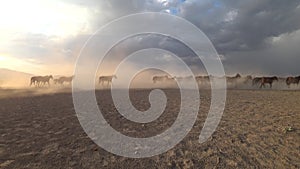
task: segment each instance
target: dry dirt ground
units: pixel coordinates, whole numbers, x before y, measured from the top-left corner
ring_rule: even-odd
[[[149,158],[141,159],[132,159],[114,155],[99,147],[89,139],[79,124],[72,102],[72,94],[68,91],[61,93],[43,93],[37,96],[34,92],[2,90],[0,97],[0,168],[26,168],[30,169],[39,168],[170,168],[300,168],[300,91],[250,90],[228,90],[226,107],[221,121],[216,131],[207,142],[199,145],[198,138],[207,114],[210,103],[210,92],[201,90],[201,104],[198,118],[193,128],[186,138],[172,149],[163,154]],[[168,103],[165,111],[162,116],[155,121],[144,125],[133,123],[121,117],[114,107],[108,90],[96,91],[97,98],[105,117],[112,127],[126,135],[138,137],[148,137],[162,132],[173,124],[179,109],[178,105],[180,99],[178,90],[165,90],[168,99]],[[148,98],[149,90],[132,90],[131,95],[132,102],[137,109],[142,110],[149,108]]]

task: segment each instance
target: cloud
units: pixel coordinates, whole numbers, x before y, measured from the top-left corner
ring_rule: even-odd
[[[300,41],[300,30],[299,30],[292,33],[288,33],[280,35],[275,41],[269,42],[273,44],[266,48],[257,50],[247,51],[239,51],[233,52],[228,56],[226,60],[223,61],[226,66],[227,72],[241,72],[241,71],[245,74],[251,74],[255,75],[256,74],[277,75],[286,76],[295,75],[295,76],[300,74],[300,67],[299,69],[300,57],[299,58],[300,51],[299,47]]]
[[[141,12],[151,11],[156,12],[165,12],[182,17],[190,21],[200,29],[207,35],[222,57],[227,72],[264,73],[273,74],[277,73],[284,74],[300,72],[300,67],[296,64],[299,59],[299,50],[296,44],[299,44],[300,14],[300,4],[299,0],[291,0],[287,1],[277,0],[245,0],[241,1],[225,0],[147,0],[143,1],[137,0],[66,0],[56,0],[55,2],[63,3],[68,12],[72,14],[72,9],[83,12],[87,20],[81,19],[81,23],[86,23],[73,30],[77,32],[64,37],[41,32],[23,32],[17,35],[9,33],[9,37],[14,39],[9,45],[0,43],[0,52],[7,53],[16,57],[33,59],[46,64],[73,64],[82,46],[92,33],[108,22],[125,15]],[[159,47],[163,49],[169,50],[180,56],[190,64],[194,64],[195,60],[192,56],[188,49],[177,41],[170,38],[147,35],[129,39],[124,44],[117,47],[112,53],[121,54],[126,54],[134,50],[149,47]],[[3,30],[0,35],[7,38]],[[277,68],[281,65],[282,68]]]
[[[278,0],[267,0],[255,1],[251,0],[239,1],[235,1],[229,0],[219,1],[220,5],[216,5],[217,1],[214,0],[210,1],[205,1],[188,3],[182,7],[182,16],[191,21],[206,33],[215,45],[220,53],[227,53],[233,51],[256,50],[265,47],[268,37],[275,37],[285,33],[292,32],[300,29],[300,22],[298,22],[300,15],[300,10],[296,7],[299,5],[299,1],[294,0],[285,2]]]

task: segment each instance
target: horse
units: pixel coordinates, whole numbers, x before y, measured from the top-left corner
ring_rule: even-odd
[[[38,82],[43,83],[44,86],[47,82],[48,86],[50,86],[50,79],[53,79],[53,76],[51,75],[47,75],[49,76],[42,76],[39,80]]]
[[[210,79],[210,77],[208,76],[196,76],[195,78],[197,83],[201,84],[204,83],[202,84],[207,83],[208,83]]]
[[[117,76],[116,75],[113,75],[109,76],[100,76],[99,79],[99,84],[104,85],[105,82],[107,82],[107,86],[112,83],[112,79],[114,78],[117,79]]]
[[[238,80],[242,78],[242,77],[238,72],[235,76],[231,77],[226,77],[227,82],[233,84],[234,84],[234,88],[238,87],[237,86],[237,84]]]
[[[74,76],[68,76],[70,77],[64,76],[63,76],[58,79],[57,80],[58,83],[62,85],[65,83],[63,82],[66,82],[70,84],[71,84],[71,83],[74,78]]]
[[[49,76],[35,76],[31,77],[30,84],[30,86],[33,85],[37,86],[44,85],[47,83],[49,87],[50,85],[50,79],[53,79],[53,76],[51,75],[47,75]]]
[[[262,79],[262,77],[256,77],[254,78],[253,78],[252,82],[252,86],[256,85],[260,83],[261,83]]]
[[[290,88],[290,85],[293,84],[297,84],[298,85],[300,81],[300,76],[296,76],[298,77],[289,77],[286,79],[286,83],[289,88]]]
[[[53,79],[54,84],[61,84],[60,80],[58,79]]]
[[[271,89],[272,87],[272,85],[275,80],[278,81],[278,77],[274,76],[272,77],[262,77],[260,88],[265,87],[265,84],[269,84]]]
[[[239,78],[240,80],[241,76],[238,72],[238,74],[235,75],[237,76],[231,77],[226,77],[226,80],[231,83],[236,83]]]
[[[177,77],[170,77],[166,75],[162,76],[153,76],[152,80],[154,84],[155,83],[158,82],[162,82],[175,81],[173,80]]]
[[[193,76],[187,76],[183,77],[175,77],[173,78],[179,81],[183,81],[185,80],[189,81],[193,79]]]
[[[31,76],[30,82],[30,86],[35,85],[35,86],[38,85],[40,84],[38,84],[40,80],[39,79],[43,77],[41,76],[33,76],[32,78]]]
[[[249,75],[244,78],[243,79],[243,83],[246,84],[252,81],[253,79],[251,75]]]

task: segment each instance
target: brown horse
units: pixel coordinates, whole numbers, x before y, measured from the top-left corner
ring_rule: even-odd
[[[226,77],[226,80],[230,83],[236,83],[238,79],[239,80],[241,77],[242,76],[238,73],[239,74],[235,74],[237,75],[233,77]]]
[[[49,87],[50,85],[50,79],[53,79],[53,76],[51,75],[47,75],[49,76],[37,76],[31,77],[30,83],[30,87],[32,85],[34,85],[38,87],[42,85],[44,85],[48,84]]]
[[[153,76],[152,81],[154,82],[152,83],[161,82],[170,82],[175,80],[175,77],[170,77],[166,75],[162,76]]]
[[[275,80],[278,81],[278,77],[274,76],[272,77],[262,77],[260,88],[265,87],[265,84],[269,84],[271,89],[272,87],[272,85]]]
[[[239,73],[235,75],[237,76],[231,77],[226,77],[227,82],[234,85],[234,88],[237,88],[238,79],[239,80],[243,77],[239,74]]]
[[[252,81],[253,79],[251,75],[249,75],[243,78],[243,83],[246,84]]]
[[[117,76],[116,75],[113,75],[109,76],[100,76],[99,79],[99,84],[104,85],[106,81],[107,85],[107,86],[112,83],[112,79],[115,78],[117,79]]]
[[[298,77],[289,77],[286,79],[286,83],[289,88],[291,84],[297,84],[298,85],[300,81],[300,76],[296,76]]]
[[[61,84],[60,80],[58,79],[53,79],[54,84]]]
[[[71,84],[71,83],[74,78],[74,76],[70,76],[66,77],[68,76],[63,76],[58,79],[57,80],[58,83],[62,85],[66,82],[67,83]]]
[[[184,80],[189,81],[191,80],[195,77],[192,76],[187,76],[183,77],[175,77],[173,78],[179,81],[186,81]]]
[[[208,76],[196,76],[195,78],[197,82],[197,83],[202,84],[204,84],[209,83],[210,77]]]

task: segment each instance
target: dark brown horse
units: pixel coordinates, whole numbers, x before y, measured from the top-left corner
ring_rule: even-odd
[[[265,87],[265,84],[269,84],[271,89],[272,87],[272,85],[274,81],[278,81],[278,77],[274,76],[272,77],[262,77],[261,82],[260,88]]]
[[[289,77],[286,79],[286,83],[288,86],[289,88],[291,84],[297,84],[298,85],[300,81],[300,76],[296,76],[298,77]]]

